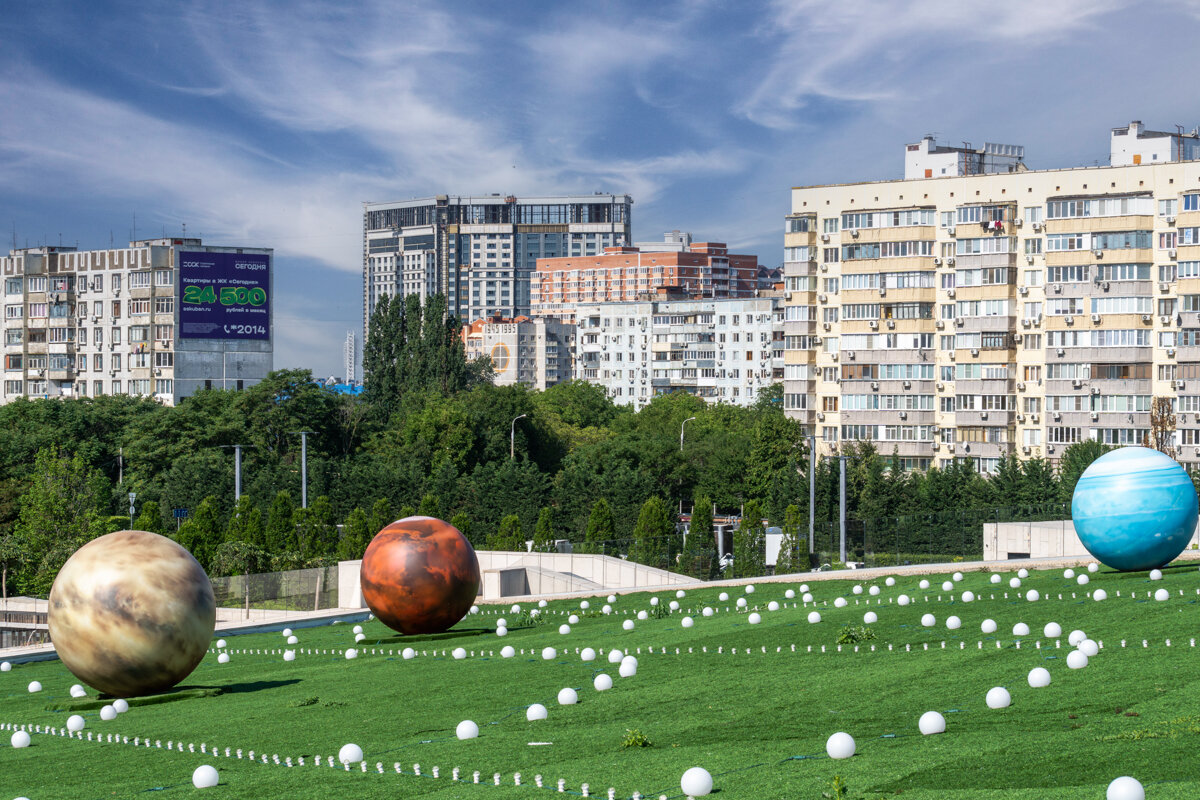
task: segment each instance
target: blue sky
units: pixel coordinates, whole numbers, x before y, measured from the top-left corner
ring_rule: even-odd
[[[793,185],[895,178],[902,174],[904,144],[934,132],[942,143],[993,141],[1026,145],[1026,162],[1035,169],[1106,161],[1108,129],[1136,118],[1157,129],[1200,125],[1194,82],[1200,3],[1080,0],[791,2],[410,3],[398,2],[49,2],[9,4],[0,18],[0,220],[6,244],[68,243],[90,248],[126,242],[135,223],[138,237],[187,232],[210,243],[273,247],[276,253],[276,367],[309,367],[318,375],[342,375],[341,349],[346,329],[360,330],[361,204],[437,194],[626,192],[634,196],[634,239],[653,239],[676,227],[777,264],[782,258],[782,221]]]

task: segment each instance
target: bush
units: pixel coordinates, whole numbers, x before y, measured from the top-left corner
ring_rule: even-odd
[[[848,625],[843,626],[837,639],[837,644],[841,645],[846,644],[855,644],[876,639],[876,635],[870,627],[865,625]]]
[[[622,748],[627,749],[633,747],[648,747],[652,746],[652,742],[638,729],[627,729],[621,743]]]

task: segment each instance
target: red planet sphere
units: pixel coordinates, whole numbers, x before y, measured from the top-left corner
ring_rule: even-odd
[[[361,565],[360,582],[365,601],[375,616],[390,627],[404,634],[438,633],[449,629],[466,615],[477,596],[481,579],[477,557],[466,537],[455,527],[439,519],[422,516],[414,516],[395,521],[379,532],[366,549]]]

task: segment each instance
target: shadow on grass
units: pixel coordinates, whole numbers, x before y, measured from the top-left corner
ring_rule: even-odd
[[[259,681],[221,686],[199,686],[191,685],[177,686],[165,692],[126,699],[131,707],[147,706],[193,699],[214,697],[224,694],[233,694],[253,692],[283,687],[299,683],[300,679]],[[77,700],[51,704],[46,706],[46,711],[81,711],[96,710],[111,703],[115,698],[108,695],[83,697]]]
[[[467,628],[463,629],[453,629],[441,633],[414,635],[404,635],[400,634],[387,638],[377,640],[379,644],[402,644],[411,645],[416,643],[429,642],[452,641],[460,639],[468,639],[488,635],[494,635],[496,629],[490,628]]]

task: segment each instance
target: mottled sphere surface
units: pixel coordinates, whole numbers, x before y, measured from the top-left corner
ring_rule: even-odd
[[[146,531],[123,530],[102,536],[80,547],[65,563],[53,583],[49,597],[48,626],[51,640],[64,665],[82,682],[104,693],[118,697],[133,697],[165,691],[189,675],[204,657],[215,627],[215,603],[211,584],[204,570],[190,553],[172,540]]]
[[[1084,471],[1077,484],[1072,498],[1072,514],[1076,531],[1084,547],[1102,563],[1117,570],[1138,571],[1163,566],[1179,555],[1187,544],[1196,526],[1198,506],[1196,490],[1184,468],[1163,453],[1144,447],[1126,447],[1103,454]]]
[[[360,579],[364,600],[376,617],[393,629],[405,634],[437,633],[449,629],[467,614],[478,593],[481,578],[476,554],[464,535],[453,526],[439,519],[417,515],[393,522],[378,533],[367,548],[362,561]]]

